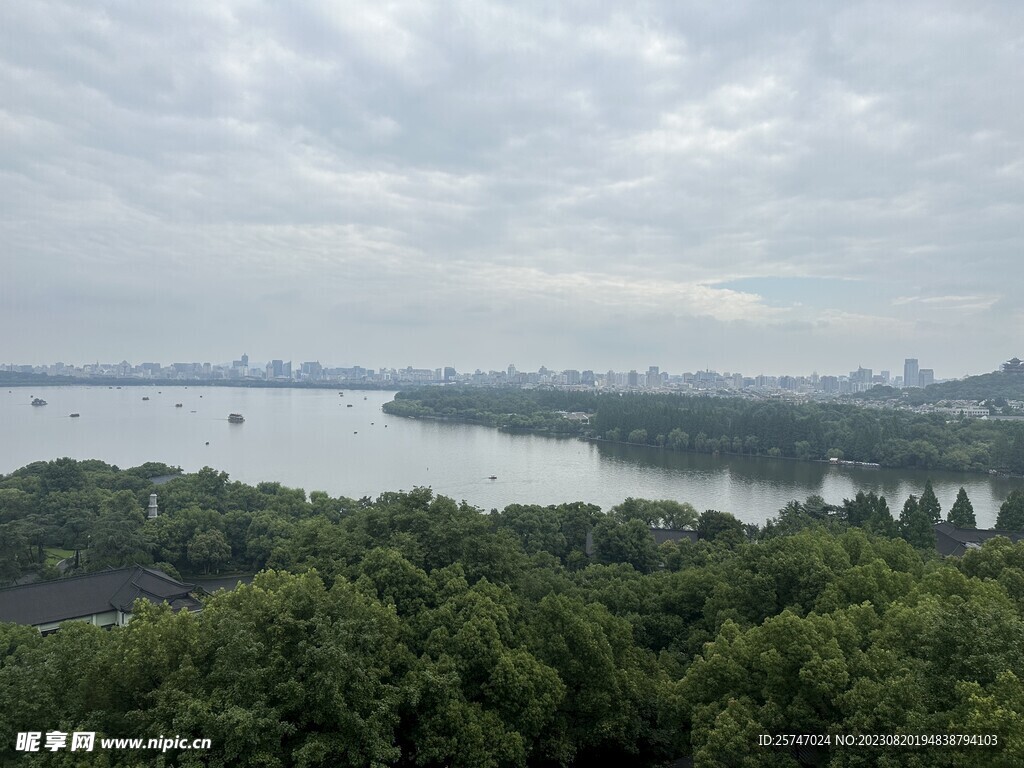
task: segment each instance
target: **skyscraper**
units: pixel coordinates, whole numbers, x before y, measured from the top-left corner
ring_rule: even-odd
[[[904,387],[919,387],[919,370],[918,359],[912,358],[905,359],[903,383]]]

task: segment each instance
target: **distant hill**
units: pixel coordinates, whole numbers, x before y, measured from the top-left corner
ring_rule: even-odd
[[[990,399],[1024,400],[1024,375],[999,372],[994,372],[953,381],[949,381],[931,385],[923,389],[912,388],[905,390],[898,390],[891,387],[876,387],[855,397],[859,399],[872,400],[884,400],[894,398],[900,398],[911,404],[933,403],[940,400],[953,399],[985,400]]]

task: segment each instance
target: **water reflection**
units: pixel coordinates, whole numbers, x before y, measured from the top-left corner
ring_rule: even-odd
[[[831,503],[838,503],[844,498],[851,498],[860,490],[873,491],[885,497],[896,517],[909,494],[920,496],[926,481],[930,479],[944,512],[952,505],[961,486],[965,487],[975,509],[979,526],[993,526],[999,506],[1012,489],[1024,487],[1022,478],[951,472],[836,466],[821,462],[809,462],[761,457],[698,454],[611,443],[596,442],[601,459],[609,463],[651,469],[674,474],[687,479],[683,485],[695,495],[690,501],[700,508],[697,499],[730,506],[719,506],[755,523],[762,515],[754,510],[763,509],[767,503],[777,509],[793,498],[801,500],[812,494],[819,494]],[[722,494],[718,499],[706,492],[712,489],[720,489]]]

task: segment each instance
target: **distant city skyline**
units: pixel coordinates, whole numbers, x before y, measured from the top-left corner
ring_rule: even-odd
[[[1016,4],[840,3],[697,5],[655,0],[642,6],[476,2],[470,4],[175,2],[145,7],[41,1],[1,4],[0,109],[0,360],[222,360],[254,342],[297,360],[378,361],[385,358],[488,368],[547,365],[845,372],[862,364],[896,371],[912,356],[941,379],[982,371],[1016,353],[1024,320],[1024,103],[1017,92],[1024,65],[1024,8]]]
[[[717,368],[709,367],[649,365],[611,366],[581,364],[575,367],[555,364],[531,366],[511,362],[502,366],[469,365],[456,366],[447,361],[423,365],[389,363],[366,365],[361,361],[338,362],[319,357],[311,360],[286,359],[287,355],[263,360],[244,352],[238,356],[222,360],[158,360],[152,355],[139,360],[120,359],[84,361],[78,360],[35,362],[0,360],[0,371],[24,368],[42,369],[52,374],[64,372],[64,368],[89,369],[95,366],[116,367],[125,365],[136,372],[148,369],[167,371],[179,366],[184,371],[190,366],[204,366],[207,374],[213,369],[245,371],[245,378],[265,374],[265,378],[302,378],[328,370],[365,370],[371,372],[410,370],[466,374],[476,372],[513,374],[547,370],[555,373],[589,371],[603,374],[609,371],[647,375],[670,374],[674,376],[707,372],[748,377],[829,377],[866,385],[883,383],[898,386],[926,386],[931,383],[963,377],[937,375],[933,369],[920,367],[918,358],[904,358],[902,370],[896,366],[878,369],[860,366],[848,371],[813,368],[809,371],[776,369],[759,370],[737,365]],[[965,375],[979,375],[999,370],[1008,357],[986,370],[969,372]]]

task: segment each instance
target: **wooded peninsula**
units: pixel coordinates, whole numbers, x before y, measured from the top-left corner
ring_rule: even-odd
[[[818,460],[837,459],[878,464],[884,467],[998,472],[1024,475],[1024,421],[992,421],[827,402],[793,403],[772,399],[761,400],[669,394],[605,394],[559,390],[499,388],[427,387],[398,392],[394,400],[382,406],[386,413],[405,417],[447,419],[512,430],[525,430],[652,446],[672,450]]]

